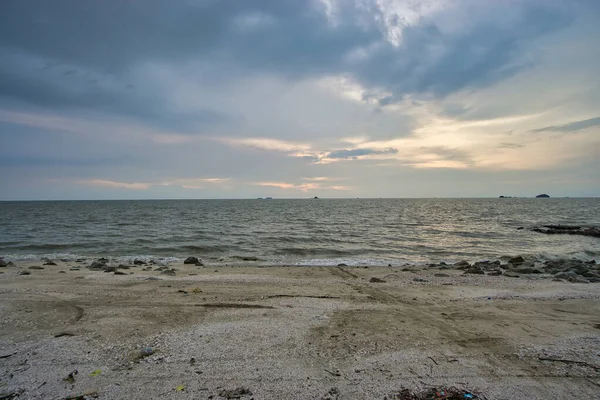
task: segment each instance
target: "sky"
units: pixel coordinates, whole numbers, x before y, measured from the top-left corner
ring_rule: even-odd
[[[1,0],[0,5],[0,200],[79,199],[375,197],[464,197],[533,196],[544,192],[554,196],[600,196],[600,2],[596,0],[161,0],[46,1]]]

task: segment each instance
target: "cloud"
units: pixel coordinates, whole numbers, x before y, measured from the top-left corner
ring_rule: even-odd
[[[381,150],[365,148],[358,148],[356,149],[345,149],[332,151],[326,154],[324,158],[332,160],[335,159],[358,159],[365,156],[385,155],[396,154],[398,153],[398,149],[392,148],[388,148]]]
[[[597,126],[600,126],[600,117],[596,117],[588,119],[575,121],[566,124],[560,125],[549,126],[533,130],[533,132],[539,133],[540,132],[555,132],[568,133],[575,132]]]
[[[77,181],[77,183],[94,186],[108,187],[113,188],[122,188],[134,190],[147,190],[153,184],[149,183],[135,182],[130,183],[99,179],[89,179]]]
[[[205,184],[223,184],[232,180],[229,178],[176,178],[168,180],[155,182],[124,182],[101,179],[91,179],[77,180],[75,183],[93,186],[116,188],[121,188],[135,190],[146,190],[154,186],[167,186],[176,185],[186,189],[201,189],[205,187]]]
[[[246,146],[264,150],[268,150],[286,152],[297,152],[308,151],[312,147],[308,144],[298,143],[282,140],[270,138],[216,138],[219,140],[227,144],[241,146]]]
[[[325,185],[321,183],[309,182],[311,183],[297,183],[299,184],[284,182],[265,182],[257,182],[253,185],[269,187],[273,187],[286,190],[297,190],[305,192],[313,190],[330,190],[343,191],[350,190],[353,188],[351,186],[337,185]]]
[[[0,5],[0,53],[4,62],[0,70],[0,87],[5,99],[24,101],[50,108],[93,109],[183,127],[217,124],[228,118],[216,109],[200,108],[188,113],[171,101],[160,69],[176,70],[178,66],[208,88],[220,80],[250,74],[273,74],[296,80],[346,75],[368,90],[364,98],[371,98],[376,91],[385,94],[376,101],[383,106],[399,102],[404,95],[425,93],[442,96],[468,88],[486,86],[512,76],[529,65],[518,58],[523,46],[539,37],[562,29],[573,20],[569,9],[536,1],[498,2],[476,1],[431,1],[427,2],[366,0],[360,1],[304,2],[264,0],[250,2],[238,1],[171,2],[156,0],[142,3],[112,0],[82,4],[72,0],[45,2],[32,7],[26,1],[6,0]],[[25,21],[35,21],[34,34],[22,28]]]

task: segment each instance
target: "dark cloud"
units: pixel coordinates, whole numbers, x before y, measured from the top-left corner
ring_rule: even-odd
[[[577,131],[600,125],[600,117],[596,117],[590,119],[575,121],[562,125],[549,126],[533,130],[532,132],[537,132],[535,133],[544,132],[557,132],[566,133],[577,132]]]
[[[226,115],[215,110],[205,109],[197,109],[192,112],[183,112],[171,107],[165,93],[161,93],[151,82],[141,89],[136,89],[132,84],[125,82],[117,77],[92,71],[78,72],[71,69],[64,71],[64,65],[47,66],[39,57],[27,55],[19,51],[0,48],[0,56],[5,62],[0,64],[0,104],[13,108],[28,105],[59,111],[80,111],[91,110],[111,115],[131,117],[159,127],[184,131],[210,126],[228,119]]]
[[[178,126],[184,119],[201,124],[223,122],[218,110],[201,110],[195,114],[179,115],[162,95],[157,81],[134,81],[137,69],[156,63],[168,64],[176,71],[182,63],[198,65],[194,78],[206,85],[213,85],[227,79],[254,73],[270,73],[291,79],[334,74],[347,74],[368,88],[381,89],[392,94],[378,100],[381,106],[397,102],[406,94],[414,93],[441,96],[470,87],[484,86],[513,75],[525,66],[517,61],[523,43],[568,24],[569,17],[538,2],[527,2],[510,11],[519,16],[508,23],[475,18],[455,33],[443,33],[432,20],[404,28],[400,45],[396,46],[389,42],[381,22],[384,17],[373,2],[340,2],[335,14],[335,23],[329,22],[320,3],[291,0],[261,0],[257,1],[211,0],[188,2],[111,0],[87,2],[76,0],[35,1],[29,0],[5,0],[0,3],[0,49],[6,62],[0,70],[0,89],[5,101],[14,100],[29,102],[51,108],[85,108],[126,115]],[[22,68],[23,54],[36,60],[37,64]],[[359,60],[348,60],[348,54],[359,51],[367,54]],[[388,20],[392,24],[398,15]]]
[[[362,149],[345,149],[332,151],[326,154],[325,158],[334,159],[356,159],[361,156],[374,155],[394,154],[398,153],[398,149],[392,148],[388,148],[383,150],[364,148]]]

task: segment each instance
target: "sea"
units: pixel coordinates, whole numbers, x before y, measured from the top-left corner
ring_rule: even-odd
[[[115,262],[131,262],[136,259],[161,263],[176,262],[190,256],[202,258],[206,263],[245,265],[304,265],[327,266],[343,263],[349,265],[393,265],[505,259],[516,254],[538,260],[575,258],[600,262],[600,238],[566,235],[547,235],[530,231],[531,227],[549,224],[600,226],[600,198],[563,198],[437,199],[294,199],[57,201],[0,202],[0,257],[12,261],[52,259],[73,260],[106,257]]]

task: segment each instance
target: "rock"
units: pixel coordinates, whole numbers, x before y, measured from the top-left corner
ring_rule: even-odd
[[[32,273],[28,271],[21,271],[20,270],[19,275],[29,275]]]
[[[594,271],[587,271],[581,274],[583,277],[590,278],[600,278],[600,272]]]
[[[512,269],[512,272],[523,274],[539,274],[543,273],[542,271],[532,265],[525,265]]]
[[[454,268],[455,267],[458,269],[465,269],[470,267],[471,266],[470,263],[464,260],[463,260],[454,264]]]
[[[499,276],[503,274],[504,273],[500,270],[492,270],[488,272],[488,275],[493,276]]]
[[[370,278],[369,282],[374,283],[385,283],[386,281],[382,279],[375,277],[371,277],[373,278]]]
[[[544,193],[545,194],[540,194],[535,197],[537,198],[547,198],[551,197],[549,195]]]
[[[88,267],[89,269],[94,270],[102,270],[104,266],[105,267],[106,267],[106,263],[102,261],[98,260],[91,263]]]
[[[544,271],[548,273],[553,274],[563,271],[564,267],[563,268],[563,263],[559,261],[554,261],[550,260],[545,262],[543,267],[542,267]]]
[[[348,265],[344,263],[340,263],[336,266],[341,267],[347,267]]]
[[[116,270],[118,271],[114,271],[114,275],[127,275],[127,273],[123,272]]]
[[[31,266],[27,269],[36,270],[43,270],[46,268],[39,266]]]
[[[509,259],[508,262],[510,264],[521,264],[525,262],[525,259],[521,256],[517,256]]]
[[[433,275],[436,277],[449,277],[450,275],[443,273],[437,273]]]
[[[184,264],[195,264],[201,261],[196,257],[188,257],[184,260]]]
[[[429,282],[428,280],[421,278],[414,278],[413,281],[418,282]]]
[[[481,267],[477,266],[472,266],[464,271],[464,274],[485,274],[484,270]]]
[[[531,228],[531,231],[547,234],[562,234],[579,235],[596,237],[600,238],[600,228],[596,227],[569,226],[566,225],[545,225],[541,227],[535,227]]]
[[[174,270],[170,269],[166,269],[162,271],[161,270],[160,274],[170,276],[176,276],[176,272]]]
[[[71,271],[80,271],[80,268],[74,267],[69,269]]]
[[[195,266],[202,267],[200,266],[204,266],[204,264],[202,262],[199,262],[195,263]]]
[[[567,272],[565,272],[559,273],[555,275],[555,279],[562,279],[572,283],[588,283],[590,282],[586,279],[577,275],[577,274],[571,271]]]
[[[8,262],[2,259],[0,259],[0,267],[13,267],[16,265],[12,262]]]
[[[126,269],[126,270],[130,269],[130,266],[121,264],[116,268],[121,269]]]
[[[103,257],[103,258],[98,259],[97,261],[107,264],[106,263],[110,262],[109,261],[109,259]]]
[[[114,272],[118,269],[116,267],[112,266],[106,266],[106,265],[101,269],[106,273],[110,272]]]
[[[65,271],[59,271],[58,273],[64,274],[67,272]]]
[[[133,262],[134,265],[147,265],[147,263],[142,260],[136,259]]]
[[[56,266],[57,264],[55,262],[51,261],[48,261],[46,262],[42,265],[52,266]]]

